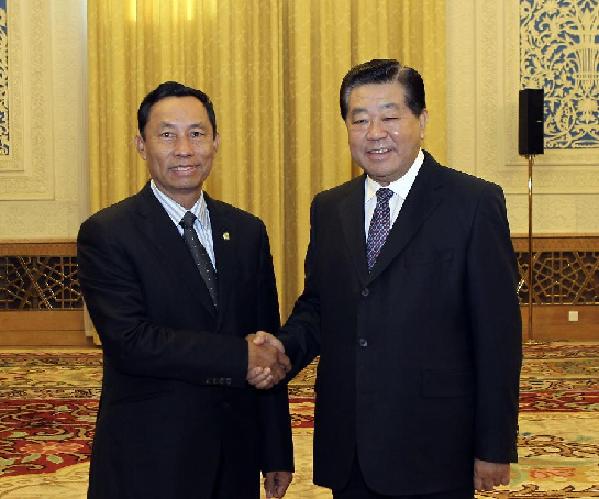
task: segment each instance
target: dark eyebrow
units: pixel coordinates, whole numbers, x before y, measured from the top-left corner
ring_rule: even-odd
[[[351,115],[352,117],[356,115],[356,114],[365,113],[367,112],[367,109],[363,108],[354,108],[353,110],[352,108]]]
[[[399,107],[396,103],[392,102],[388,102],[390,103],[385,103],[380,106],[379,105],[379,109],[393,109],[398,110],[399,108]]]
[[[175,128],[177,128],[175,124],[169,122],[163,121],[164,122],[160,122],[160,127]],[[206,126],[202,123],[193,123],[188,126],[188,128],[203,128]]]
[[[391,109],[395,110],[399,110],[400,108],[396,103],[392,102],[387,102],[380,105],[378,109],[384,110]],[[365,108],[353,108],[350,114],[353,117],[358,114],[362,113],[366,113],[369,111]]]

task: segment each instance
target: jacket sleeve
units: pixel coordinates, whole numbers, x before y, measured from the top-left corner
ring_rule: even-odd
[[[117,229],[94,216],[82,224],[77,238],[79,277],[82,291],[93,322],[99,333],[105,354],[119,371],[127,375],[177,379],[197,384],[212,384],[214,379],[226,379],[231,386],[246,387],[247,357],[247,345],[244,338],[231,335],[221,335],[208,331],[174,329],[151,321],[135,259],[131,252],[125,249]]]
[[[515,257],[511,241],[504,197],[500,188],[489,183],[478,203],[467,251],[467,298],[470,312],[476,374],[475,455],[480,459],[491,462],[504,463],[517,461],[517,449],[519,380],[522,358],[521,318],[517,294],[518,275]]]
[[[321,327],[320,304],[318,285],[318,271],[317,267],[318,257],[318,245],[316,240],[319,197],[317,194],[312,203],[310,214],[310,239],[304,266],[304,288],[280,334],[280,338],[292,363],[292,370],[289,375],[290,379],[296,375],[316,357],[320,354],[320,331]]]
[[[292,437],[287,384],[282,382],[270,390],[257,390],[259,399],[259,415],[260,435],[262,439],[261,456],[261,469],[264,473],[272,471],[294,471]],[[261,223],[261,232],[256,292],[258,297],[257,318],[258,329],[277,335],[280,326],[280,322],[275,274],[268,238],[265,227]]]

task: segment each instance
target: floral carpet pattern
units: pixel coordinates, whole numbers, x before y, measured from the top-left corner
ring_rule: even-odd
[[[65,499],[85,497],[87,472],[101,382],[101,353],[97,350],[6,350],[0,350],[0,498],[42,499],[58,497]],[[482,494],[477,497],[532,498],[599,498],[599,343],[550,343],[525,346],[525,360],[521,377],[519,463],[513,467],[510,488]],[[293,499],[331,498],[329,491],[311,485],[311,447],[314,401],[313,388],[315,371],[314,364],[304,370],[289,386],[297,470],[287,496]]]

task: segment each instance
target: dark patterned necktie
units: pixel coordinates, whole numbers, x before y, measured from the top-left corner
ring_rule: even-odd
[[[199,240],[197,233],[193,226],[197,216],[188,210],[179,224],[183,229],[183,236],[195,263],[207,287],[215,307],[217,307],[217,276],[209,256],[206,250]]]
[[[380,251],[384,244],[388,235],[390,228],[390,216],[389,199],[393,196],[393,191],[387,188],[380,188],[376,191],[377,201],[376,206],[369,227],[367,239],[367,259],[369,271],[373,268],[375,264]]]

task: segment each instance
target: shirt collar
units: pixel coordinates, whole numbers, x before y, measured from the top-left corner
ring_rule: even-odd
[[[177,226],[187,211],[191,211],[197,218],[203,229],[210,229],[209,214],[208,209],[202,190],[200,197],[189,210],[182,206],[164,193],[157,187],[153,179],[151,181],[151,187],[154,194],[158,200],[162,205],[173,222],[174,222]]]
[[[408,170],[403,176],[396,180],[391,182],[387,188],[391,189],[394,193],[398,194],[401,199],[405,200],[422,165],[423,164],[424,156],[422,149],[420,149],[414,161]],[[382,187],[379,183],[367,176],[366,178],[365,201],[367,202],[375,196],[378,189]]]

